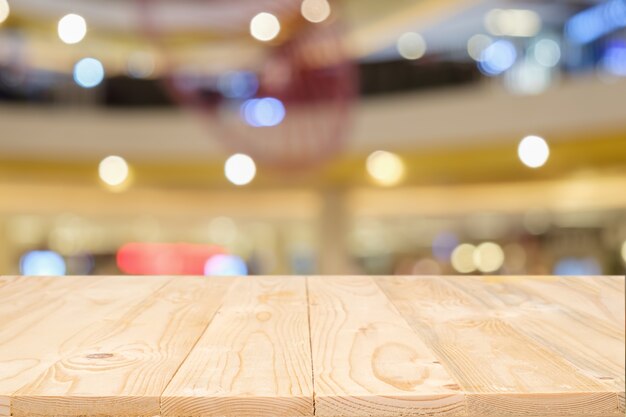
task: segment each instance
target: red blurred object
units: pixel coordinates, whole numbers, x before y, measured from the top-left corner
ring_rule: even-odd
[[[219,246],[183,243],[151,243],[133,242],[125,244],[118,249],[117,256],[117,264],[120,270],[126,274],[143,275],[204,275],[204,264],[212,256],[225,253],[224,249]]]

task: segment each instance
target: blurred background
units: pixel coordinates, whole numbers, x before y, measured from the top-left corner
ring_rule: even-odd
[[[624,274],[626,262],[626,0],[497,1],[493,0],[0,0],[0,274],[483,274]]]

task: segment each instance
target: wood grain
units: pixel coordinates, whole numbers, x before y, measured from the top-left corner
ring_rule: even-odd
[[[406,323],[370,277],[333,278],[329,277],[309,278],[309,286],[313,364],[316,400],[316,416],[386,416],[399,415],[408,416],[434,414],[443,415],[459,415],[464,413],[464,396],[459,392],[460,388],[418,336]]]
[[[473,297],[451,285],[443,279],[434,277],[395,277],[378,280],[381,286],[411,325],[421,335],[465,391],[467,396],[468,415],[493,416],[520,415],[551,416],[565,414],[595,414],[618,415],[616,394],[608,391],[606,386],[595,379],[582,373],[563,358],[519,331]]]
[[[238,279],[227,295],[217,315],[200,339],[163,394],[162,416],[226,416],[249,417],[278,416],[313,416],[313,396],[311,362],[305,280],[301,277],[251,277]]]
[[[38,343],[31,337],[41,334],[47,324],[59,343],[54,345],[56,356],[50,365],[32,381],[15,392],[12,399],[13,417],[52,415],[56,416],[107,415],[155,416],[159,414],[161,393],[214,315],[230,282],[221,280],[210,281],[205,278],[182,278],[149,277],[128,279],[108,277],[89,287],[89,293],[78,293],[71,306],[65,306],[64,310],[72,310],[74,317],[65,321],[53,320],[53,325],[44,319],[39,328],[29,330],[30,338],[21,343]],[[64,326],[69,321],[73,326]]]
[[[502,319],[541,345],[571,364],[581,373],[595,380],[615,393],[617,402],[624,392],[625,346],[624,327],[616,324],[611,320],[604,320],[579,308],[574,308],[569,301],[565,303],[554,302],[550,299],[565,299],[560,295],[556,296],[532,290],[534,281],[545,282],[545,278],[529,277],[511,277],[507,279],[494,279],[490,277],[459,277],[445,280],[463,291],[476,302],[490,309],[491,314]],[[561,294],[566,293],[570,286],[578,287],[581,281],[588,281],[577,277],[559,278]],[[597,285],[610,287],[608,282],[598,282]]]
[[[624,277],[251,277],[229,278],[181,277],[27,277],[0,277],[0,417],[308,417],[414,417],[418,416],[509,417],[615,417],[624,415]]]

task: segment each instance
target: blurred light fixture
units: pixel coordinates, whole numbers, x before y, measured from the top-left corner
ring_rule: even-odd
[[[601,67],[606,73],[617,76],[626,77],[626,42],[622,41],[620,42],[613,42],[608,45],[601,60]]]
[[[7,0],[0,0],[0,24],[4,22],[8,17],[10,13],[10,8],[8,3]]]
[[[532,49],[534,58],[538,64],[548,68],[556,66],[559,62],[561,57],[561,50],[559,45],[554,39],[545,38],[537,41],[534,45]]]
[[[541,18],[535,11],[522,9],[493,9],[485,15],[484,24],[486,29],[492,34],[498,36],[531,37],[537,34],[541,28]]]
[[[462,273],[468,273],[472,272],[476,270],[476,266],[474,262],[474,254],[476,247],[471,244],[465,243],[456,247],[452,253],[450,260],[453,267],[457,272]]]
[[[369,175],[377,184],[385,186],[390,186],[398,184],[403,178],[405,174],[405,168],[404,163],[398,155],[386,151],[378,150],[369,155],[366,162],[366,168]]]
[[[66,271],[66,265],[63,257],[54,251],[43,250],[41,251],[31,251],[24,254],[20,260],[20,271],[22,275],[33,276],[52,276],[65,275]]]
[[[245,262],[240,257],[233,255],[228,255],[224,254],[222,255],[215,255],[207,260],[204,266],[204,275],[209,276],[243,276],[248,275],[248,269]]]
[[[500,245],[493,242],[484,242],[477,246],[473,253],[473,261],[479,271],[486,273],[494,272],[501,268],[504,262],[504,253]]]
[[[626,1],[622,0],[609,0],[580,12],[569,19],[565,25],[565,34],[568,40],[576,44],[586,44],[618,29],[626,27]]]
[[[154,74],[155,68],[155,60],[152,53],[145,51],[135,51],[128,56],[127,63],[127,72],[130,77],[139,79],[148,78]]]
[[[281,28],[280,23],[277,17],[270,13],[262,12],[253,17],[250,23],[250,34],[256,39],[262,41],[269,41],[275,38],[279,33]]]
[[[83,58],[75,64],[73,74],[75,82],[80,86],[84,88],[92,88],[100,84],[103,80],[105,75],[103,66],[100,61],[94,58]]]
[[[246,185],[252,181],[256,174],[256,166],[252,158],[247,155],[238,153],[233,155],[228,158],[225,164],[224,170],[226,178],[232,183],[238,186]]]
[[[241,114],[248,125],[255,127],[271,127],[280,124],[284,119],[286,112],[283,103],[278,99],[271,97],[265,97],[267,98],[253,99],[246,100],[241,107]]]
[[[415,60],[421,58],[425,54],[426,50],[426,43],[424,39],[420,34],[413,32],[407,32],[400,36],[397,42],[397,49],[400,55],[404,58],[408,60]]]
[[[585,258],[566,257],[557,261],[554,267],[553,274],[556,275],[566,276],[583,275],[601,275],[602,273],[601,268],[597,260],[591,257]]]
[[[548,160],[550,152],[547,142],[542,137],[531,135],[523,138],[518,145],[518,154],[519,158],[523,164],[531,168],[538,168],[544,165]]]
[[[57,29],[59,38],[66,44],[75,44],[81,41],[85,37],[87,30],[87,25],[85,20],[82,16],[75,14],[67,14],[59,20]]]
[[[621,248],[621,255],[623,262],[625,262],[626,264],[626,240],[622,243]]]
[[[432,242],[432,250],[433,256],[437,259],[441,261],[448,261],[454,249],[459,245],[459,241],[457,237],[454,233],[448,232],[442,232],[437,234],[434,238]]]
[[[493,43],[493,39],[485,34],[476,34],[469,39],[467,43],[467,50],[469,55],[473,60],[477,61],[481,61],[483,52],[487,47]]]
[[[505,74],[504,83],[508,91],[521,95],[534,95],[542,93],[549,88],[551,81],[551,74],[549,69],[536,63],[528,59],[526,59],[514,66]]]
[[[301,13],[304,18],[309,21],[313,23],[319,23],[324,21],[330,16],[331,10],[330,3],[326,0],[304,0],[301,5]]]
[[[222,95],[228,98],[241,99],[252,97],[257,92],[259,84],[256,76],[254,73],[247,71],[233,71],[220,75],[217,84],[218,89]]]
[[[123,245],[118,249],[116,259],[118,268],[126,274],[145,275],[202,275],[207,260],[224,253],[223,248],[213,245],[182,243],[157,243],[131,242]]]
[[[498,75],[507,70],[514,64],[517,58],[517,52],[515,46],[510,41],[501,39],[492,43],[483,50],[478,66],[479,68],[485,75],[494,76]]]
[[[129,174],[129,167],[126,161],[122,157],[113,155],[105,157],[99,164],[99,177],[107,185],[114,187],[122,185],[128,178]]]

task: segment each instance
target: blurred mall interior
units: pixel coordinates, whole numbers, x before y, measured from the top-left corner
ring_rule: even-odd
[[[60,0],[0,0],[0,274],[54,275],[71,274],[557,274],[624,274],[626,262],[626,0]]]

